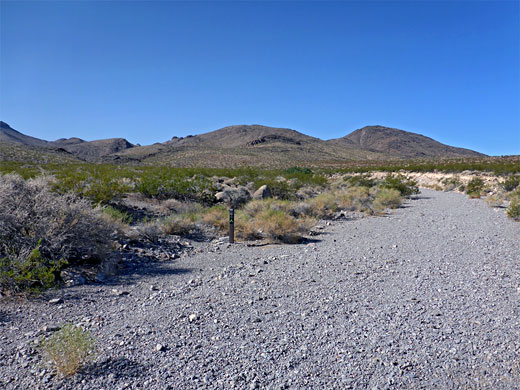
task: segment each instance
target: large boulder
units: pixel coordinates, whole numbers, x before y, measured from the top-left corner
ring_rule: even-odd
[[[215,196],[216,200],[221,202],[225,202],[233,206],[237,206],[243,204],[247,202],[251,199],[251,195],[247,188],[242,186],[235,187],[231,187],[225,186],[227,187],[223,187],[222,191],[216,193]]]
[[[263,185],[257,189],[254,193],[252,197],[252,198],[256,200],[260,200],[270,198],[272,197],[272,194],[270,189],[267,185]]]

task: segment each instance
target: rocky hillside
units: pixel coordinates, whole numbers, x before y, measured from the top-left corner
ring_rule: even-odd
[[[416,158],[480,157],[484,155],[474,151],[445,145],[425,136],[401,130],[379,126],[368,126],[353,132],[344,137],[325,141],[290,129],[269,127],[260,125],[236,125],[197,135],[182,137],[173,136],[170,141],[144,146],[134,146],[123,138],[117,138],[92,141],[85,141],[79,138],[60,139],[56,141],[46,141],[25,135],[13,129],[5,123],[1,121],[0,136],[0,143],[22,145],[53,150],[60,149],[67,152],[80,159],[93,162],[104,162],[158,164],[169,164],[177,166],[196,166],[219,167],[247,166],[280,167],[297,165],[320,166],[331,166],[357,161],[377,161]]]
[[[353,132],[342,138],[329,141],[331,142],[348,145],[349,147],[356,146],[362,149],[378,152],[397,158],[421,158],[440,157],[444,158],[449,157],[481,157],[485,155],[471,150],[446,145],[422,135],[401,130],[382,126],[367,126]]]
[[[82,160],[94,162],[99,161],[102,157],[113,154],[125,149],[131,148],[134,146],[123,138],[118,138],[89,141],[85,141],[79,138],[59,139],[55,141],[48,141],[32,137],[25,135],[14,129],[5,122],[0,122],[0,143],[8,145],[16,145],[17,149],[32,150],[35,148],[42,148],[47,153],[51,153],[55,152],[61,155],[65,151]]]

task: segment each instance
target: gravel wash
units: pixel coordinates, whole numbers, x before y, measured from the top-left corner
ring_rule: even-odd
[[[520,389],[520,224],[507,219],[503,210],[490,208],[481,200],[472,200],[461,194],[437,192],[424,189],[419,197],[385,216],[333,222],[312,242],[299,245],[248,246],[244,244],[192,243],[199,251],[172,261],[148,263],[138,274],[125,274],[111,283],[64,288],[31,302],[2,302],[0,308],[0,389],[368,389]],[[62,379],[41,363],[35,344],[42,334],[50,334],[52,327],[67,322],[84,325],[97,338],[100,355],[74,377]],[[62,298],[56,303],[50,303],[51,298]]]

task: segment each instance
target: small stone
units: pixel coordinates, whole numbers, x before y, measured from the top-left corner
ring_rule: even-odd
[[[53,298],[48,301],[48,303],[53,304],[62,304],[64,302],[62,298]]]
[[[160,352],[165,350],[165,346],[161,344],[157,344],[155,347],[155,351]]]
[[[43,326],[41,330],[43,331],[41,332],[54,332],[59,330],[60,328],[56,326],[51,326],[45,325],[47,326]]]
[[[198,319],[198,315],[194,314],[190,314],[188,318],[189,320],[189,322],[193,322],[197,320]]]

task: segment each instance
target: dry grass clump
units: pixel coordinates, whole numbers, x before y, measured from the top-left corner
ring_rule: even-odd
[[[229,211],[225,206],[221,205],[217,205],[210,208],[203,212],[201,219],[201,222],[208,225],[213,226],[222,231],[228,228],[229,224]]]
[[[359,186],[348,188],[348,189],[342,193],[341,192],[337,194],[337,205],[339,209],[343,210],[354,211],[358,211],[362,212],[370,208],[370,203],[371,199],[370,195],[370,191],[369,187]]]
[[[236,227],[237,235],[244,239],[265,239],[276,242],[293,243],[300,242],[305,234],[316,224],[316,219],[309,217],[296,218],[281,209],[277,209],[271,206],[276,206],[276,203],[268,202],[265,207],[252,216],[244,212],[238,213],[236,220]]]
[[[307,202],[310,206],[311,210],[311,214],[319,218],[326,218],[331,216],[338,210],[337,197],[337,193],[329,192],[325,192],[313,198],[308,200]]]
[[[510,203],[506,210],[506,214],[511,218],[512,218],[517,221],[520,221],[520,190],[511,193],[510,198]]]
[[[77,261],[82,258],[96,259],[101,260],[108,251],[113,228],[103,217],[99,209],[92,209],[91,203],[72,194],[59,195],[51,191],[48,178],[42,177],[26,180],[17,175],[0,175],[0,288],[17,291],[30,290],[35,291],[49,287],[57,282],[55,276],[66,263]]]
[[[96,353],[95,340],[89,332],[73,325],[67,324],[53,334],[48,339],[43,339],[40,345],[41,351],[45,359],[56,367],[57,372],[63,376],[70,376],[75,374],[86,363],[91,359],[95,357]]]
[[[399,191],[395,189],[381,188],[377,193],[374,200],[372,206],[375,211],[380,213],[385,209],[389,208],[394,209],[399,207],[402,203],[402,198]]]
[[[191,233],[196,228],[195,219],[195,215],[181,214],[175,214],[177,215],[172,215],[160,221],[161,228],[163,233],[167,235],[186,235]]]

